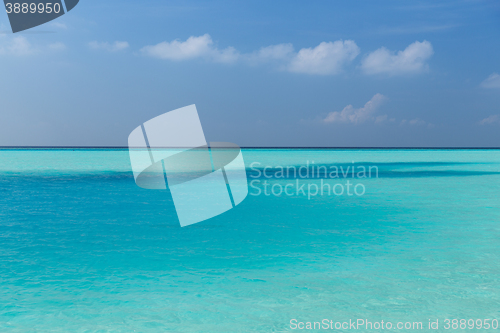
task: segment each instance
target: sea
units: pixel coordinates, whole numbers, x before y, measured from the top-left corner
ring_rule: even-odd
[[[242,149],[249,189],[243,202],[222,214],[192,225],[181,228],[170,191],[144,189],[135,184],[127,149],[0,149],[0,332],[291,332],[296,331],[367,332],[400,331],[465,332],[476,331],[499,332],[500,308],[500,149]],[[194,198],[203,200],[203,193],[192,193]]]

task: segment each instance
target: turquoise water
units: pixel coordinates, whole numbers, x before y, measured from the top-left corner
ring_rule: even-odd
[[[280,195],[255,195],[255,188],[241,204],[224,214],[188,227],[180,228],[169,192],[141,189],[134,184],[127,150],[0,150],[0,332],[107,332],[291,332],[290,321],[346,321],[362,318],[370,321],[423,322],[425,332],[429,319],[439,319],[439,331],[446,332],[443,321],[447,318],[500,319],[500,150],[242,150],[250,180],[266,181],[284,186],[298,179],[257,176],[268,165],[268,172],[276,172],[279,166],[303,166],[313,162],[318,166],[377,166],[378,177],[349,179],[354,184],[363,183],[365,195]],[[320,182],[315,178],[299,180],[307,185]],[[326,179],[332,184],[345,183],[346,179]],[[258,171],[249,167],[254,162],[260,162]]]

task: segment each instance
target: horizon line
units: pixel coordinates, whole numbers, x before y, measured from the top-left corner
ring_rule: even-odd
[[[350,147],[336,147],[306,146],[274,146],[264,147],[248,146],[239,148],[244,149],[333,149],[353,149],[351,150],[360,149],[380,150],[387,149],[403,149],[408,150],[412,149],[439,150],[465,150],[469,149],[486,150],[499,150],[500,147],[425,147]],[[129,149],[129,146],[0,146],[0,150],[3,149]],[[190,147],[155,147],[149,149],[158,149],[167,148],[171,149],[186,148],[192,148]],[[140,147],[132,147],[136,149]]]

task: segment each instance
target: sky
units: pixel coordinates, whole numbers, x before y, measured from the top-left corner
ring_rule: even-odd
[[[252,1],[81,0],[72,11],[55,20],[24,32],[12,34],[6,12],[0,15],[0,146],[127,146],[128,135],[137,126],[159,114],[196,103],[207,141],[233,142],[243,147],[500,147],[500,2],[478,0],[426,1]]]

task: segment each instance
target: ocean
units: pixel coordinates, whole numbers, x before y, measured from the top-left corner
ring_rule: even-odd
[[[430,331],[428,322],[437,323],[437,332],[464,331],[460,321],[473,319],[474,331],[498,331],[500,316],[500,150],[336,149],[242,149],[249,182],[249,195],[242,203],[223,214],[181,229],[169,190],[144,190],[135,184],[127,149],[1,149],[0,154],[0,332],[282,332],[307,330],[308,322],[317,331],[358,332],[384,331],[366,324],[391,323],[392,329]],[[288,168],[308,174],[280,173]],[[363,324],[353,329],[352,323],[363,319]]]

